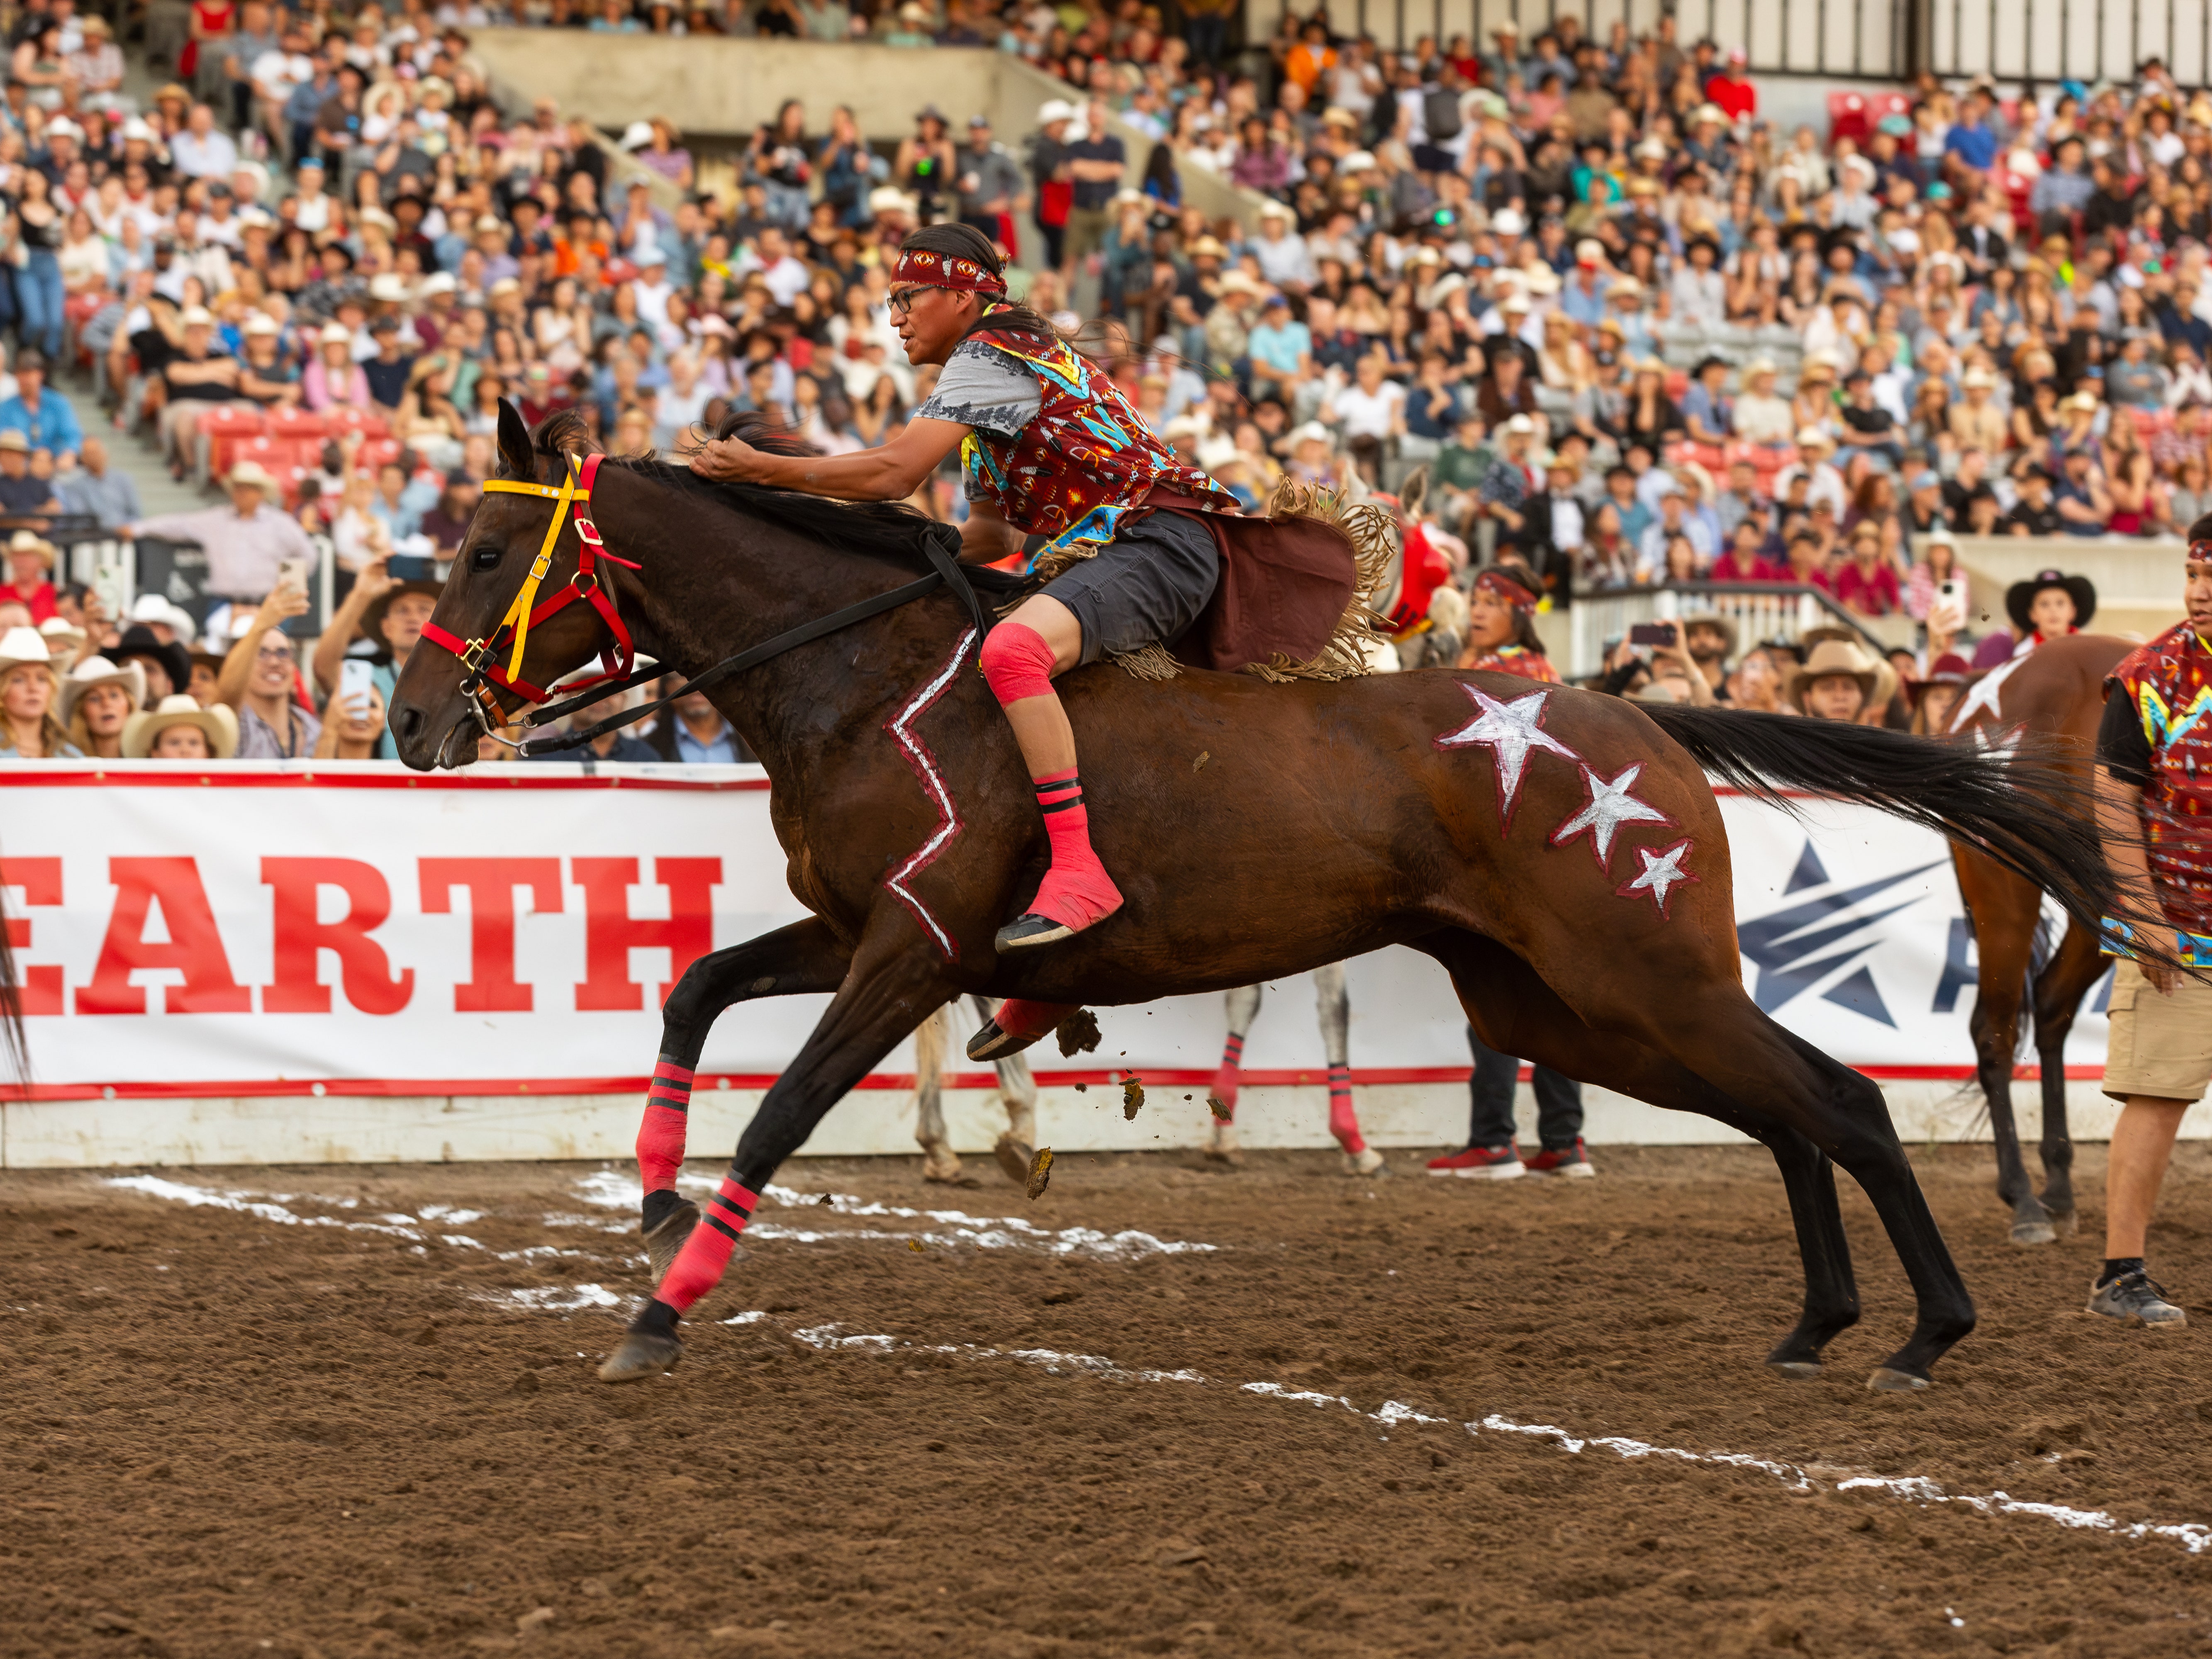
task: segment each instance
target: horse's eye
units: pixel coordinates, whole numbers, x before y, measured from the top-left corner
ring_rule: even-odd
[[[479,543],[471,556],[471,568],[478,571],[486,571],[497,568],[503,550],[499,544],[491,542]]]

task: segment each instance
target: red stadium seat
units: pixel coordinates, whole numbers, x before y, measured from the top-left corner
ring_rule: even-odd
[[[266,428],[270,434],[295,439],[312,438],[320,440],[328,435],[331,429],[328,417],[323,413],[301,410],[289,410],[271,414]]]
[[[345,431],[358,430],[366,437],[382,438],[389,434],[388,425],[380,415],[349,407],[332,408],[324,412],[327,433],[334,437]]]
[[[1831,126],[1829,139],[1831,144],[1847,137],[1863,146],[1881,120],[1892,113],[1911,115],[1911,98],[1901,93],[1887,92],[1868,94],[1850,91],[1830,93],[1828,101]]]
[[[258,410],[216,408],[200,416],[199,430],[208,441],[210,476],[222,477],[234,462],[242,444],[264,432],[265,417]]]
[[[1665,384],[1666,392],[1668,398],[1679,404],[1686,395],[1688,385],[1688,375],[1686,370],[1670,369],[1667,374]]]

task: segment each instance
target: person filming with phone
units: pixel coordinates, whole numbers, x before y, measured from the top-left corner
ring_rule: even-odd
[[[296,647],[281,625],[309,609],[305,583],[287,574],[257,609],[248,627],[230,648],[219,675],[216,701],[236,711],[238,725],[237,759],[289,759],[316,755],[323,724],[307,705],[299,674]]]
[[[234,465],[227,477],[229,504],[143,520],[121,526],[120,535],[134,538],[148,537],[198,544],[208,556],[208,593],[236,604],[258,605],[278,587],[281,568],[288,560],[312,568],[316,550],[303,527],[283,510],[276,479],[258,464],[246,459]],[[286,616],[301,614],[307,609],[304,581],[299,607]],[[240,755],[250,757],[242,733]]]

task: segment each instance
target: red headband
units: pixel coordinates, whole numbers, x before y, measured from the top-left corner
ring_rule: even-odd
[[[1538,602],[1537,595],[1514,576],[1500,569],[1494,568],[1485,571],[1475,579],[1474,588],[1490,592],[1519,612],[1533,612]]]
[[[2188,544],[2185,560],[2192,562],[2212,562],[2212,540],[2197,540]]]
[[[892,281],[1004,298],[1007,290],[1004,279],[975,259],[926,250],[902,248],[892,274]]]

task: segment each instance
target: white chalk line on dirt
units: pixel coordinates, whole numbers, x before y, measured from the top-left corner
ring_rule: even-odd
[[[2212,1549],[2212,1527],[2203,1523],[2123,1522],[2107,1511],[2014,1498],[2001,1490],[1984,1494],[1950,1492],[1929,1477],[1853,1475],[1833,1482],[1833,1491],[1877,1492],[1923,1505],[1952,1505],[1988,1516],[2024,1516],[2133,1540],[2156,1538],[2179,1543],[2192,1556]],[[217,1190],[147,1176],[110,1177],[106,1184],[155,1198],[246,1214],[275,1224],[325,1227],[399,1237],[425,1249],[422,1222],[459,1224],[483,1218],[483,1212],[423,1206],[414,1217],[394,1212],[371,1222],[300,1213],[286,1206],[303,1201],[299,1194]],[[1079,1374],[1116,1382],[1207,1383],[1212,1380],[1196,1370],[1131,1369],[1099,1356],[1036,1349],[1006,1350],[969,1344],[927,1345],[877,1334],[842,1335],[834,1322],[794,1330],[794,1339],[824,1352],[933,1354],[980,1360],[1007,1359],[1056,1375]],[[1462,1427],[1472,1436],[1482,1430],[1549,1440],[1570,1455],[1598,1447],[1628,1461],[1659,1458],[1715,1468],[1748,1469],[1782,1481],[1793,1493],[1818,1491],[1820,1484],[1801,1467],[1736,1452],[1695,1452],[1616,1436],[1578,1436],[1551,1424],[1523,1424],[1492,1413]],[[953,1220],[975,1227],[1004,1227],[1046,1240],[1058,1255],[1089,1248],[1100,1254],[1150,1250],[1081,1228],[1048,1232],[1015,1217],[987,1223],[957,1212],[919,1212],[832,1194],[832,1212]],[[1427,1415],[1403,1402],[1388,1400],[1376,1412],[1362,1412],[1346,1397],[1262,1382],[1239,1384],[1239,1392],[1319,1407],[1337,1407],[1388,1429],[1400,1423],[1445,1425],[1452,1419]],[[595,1282],[514,1290],[485,1298],[507,1305],[561,1312],[622,1305],[626,1297]],[[520,1261],[550,1255],[605,1259],[550,1246],[496,1253],[463,1234],[435,1234],[448,1247],[481,1250],[500,1261]],[[607,1198],[622,1177],[605,1171],[581,1182],[587,1202],[609,1206],[641,1200],[641,1186]],[[1166,1242],[1135,1233],[1152,1250],[1212,1251],[1210,1244]],[[771,1187],[764,1195],[787,1206],[819,1203],[793,1190]],[[823,1237],[931,1238],[929,1235],[867,1232],[811,1235]],[[765,1310],[750,1310],[719,1322],[739,1327],[767,1320]],[[358,1200],[313,1199],[313,1202],[353,1210]],[[685,1184],[712,1188],[703,1178],[686,1177]]]
[[[2212,1527],[2203,1523],[2124,1522],[2107,1511],[2016,1499],[2001,1490],[1984,1494],[1952,1492],[1928,1477],[1855,1475],[1832,1483],[1838,1492],[1869,1492],[1923,1505],[1952,1505],[1990,1516],[2026,1516],[2047,1520],[2070,1529],[2098,1532],[2133,1541],[2155,1538],[2179,1543],[2192,1556],[2212,1549]],[[1061,1353],[1044,1349],[1008,1350],[969,1345],[928,1345],[880,1334],[839,1334],[841,1327],[833,1323],[794,1330],[793,1338],[820,1351],[875,1354],[942,1354],[980,1360],[1008,1359],[1058,1375],[1078,1373],[1117,1382],[1208,1383],[1213,1381],[1197,1370],[1131,1370],[1100,1356]],[[1600,1448],[1631,1462],[1655,1457],[1711,1468],[1754,1471],[1778,1480],[1792,1493],[1820,1491],[1822,1484],[1801,1466],[1730,1451],[1697,1452],[1617,1436],[1577,1436],[1556,1425],[1521,1422],[1492,1413],[1477,1422],[1459,1424],[1471,1437],[1486,1431],[1549,1440],[1570,1455]],[[1449,1425],[1455,1419],[1429,1415],[1402,1401],[1387,1401],[1374,1412],[1364,1412],[1346,1397],[1260,1381],[1238,1385],[1238,1392],[1322,1408],[1339,1407],[1388,1431],[1400,1424]],[[768,1316],[754,1310],[720,1322],[753,1325]]]

